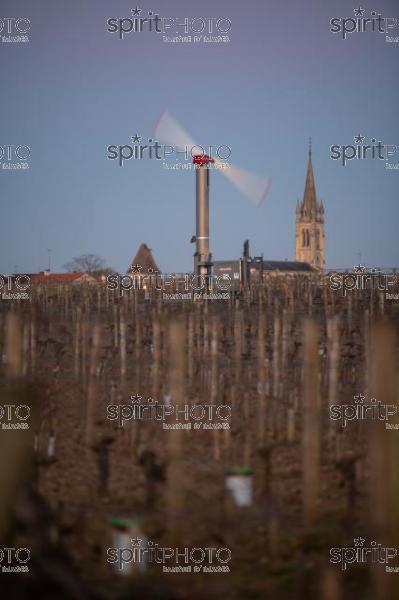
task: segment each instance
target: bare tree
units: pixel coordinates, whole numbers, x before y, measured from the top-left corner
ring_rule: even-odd
[[[106,270],[106,264],[105,260],[98,256],[93,254],[83,254],[77,257],[73,258],[73,260],[69,262],[64,265],[64,269],[70,272],[84,272],[89,273],[98,272]]]

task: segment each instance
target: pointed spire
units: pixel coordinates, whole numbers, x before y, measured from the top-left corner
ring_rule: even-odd
[[[309,139],[308,162],[303,203],[304,208],[309,216],[312,212],[317,210],[317,203],[315,186],[313,170],[312,163],[312,141],[310,137]]]
[[[160,272],[157,264],[154,259],[150,248],[144,243],[142,243],[139,248],[137,252],[131,262],[128,270],[128,274],[131,271],[143,274],[150,273]]]

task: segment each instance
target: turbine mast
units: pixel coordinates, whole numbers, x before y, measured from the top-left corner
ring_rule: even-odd
[[[215,162],[212,158],[206,155],[196,155],[192,157],[196,170],[196,250],[194,256],[194,275],[206,277],[212,275],[212,256],[210,252],[209,231],[209,171],[208,164]]]

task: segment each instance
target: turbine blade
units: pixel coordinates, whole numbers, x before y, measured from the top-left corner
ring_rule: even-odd
[[[156,140],[165,144],[176,146],[179,150],[183,150],[186,148],[192,148],[196,145],[189,135],[168,112],[164,111],[159,117],[154,128],[153,136]]]
[[[240,168],[228,164],[224,169],[223,164],[219,159],[214,159],[214,163],[218,171],[224,175],[239,191],[258,206],[260,206],[268,193],[271,183],[269,178],[260,176]]]
[[[252,201],[258,206],[261,204],[266,196],[270,186],[270,180],[242,169],[229,165],[224,169],[223,162],[218,159],[214,159],[215,167],[232,183],[237,187],[240,192]],[[154,127],[153,136],[156,140],[164,144],[174,146],[182,151],[189,149],[190,153],[197,145],[189,135],[167,111],[163,111],[159,117]],[[202,153],[201,147],[198,145],[198,154]]]

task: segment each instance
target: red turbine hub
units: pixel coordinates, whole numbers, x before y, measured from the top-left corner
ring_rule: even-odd
[[[201,166],[206,165],[210,163],[214,163],[214,159],[212,158],[207,155],[201,154],[203,155],[198,154],[193,156],[193,164],[199,165]]]

